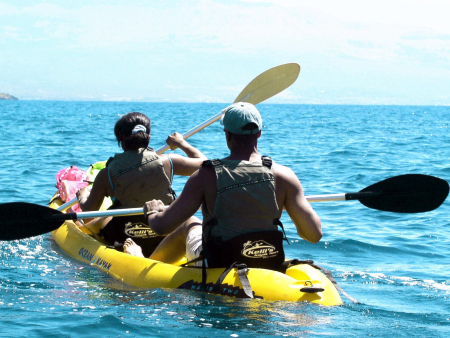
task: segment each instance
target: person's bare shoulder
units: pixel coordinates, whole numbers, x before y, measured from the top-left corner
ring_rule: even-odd
[[[210,212],[213,212],[214,208],[215,200],[217,192],[216,185],[216,177],[214,168],[209,166],[202,166],[192,175],[190,177],[187,182],[183,191],[187,191],[189,195],[190,193],[196,199],[201,198],[200,204],[205,200]]]
[[[281,165],[277,163],[273,163],[272,168],[276,185],[297,184],[295,183],[299,180],[298,179],[296,175],[293,171],[293,170],[288,167]]]
[[[94,184],[98,184],[96,185],[101,188],[102,191],[106,191],[107,185],[109,182],[108,169],[106,168],[102,168],[98,173],[95,179]]]
[[[215,173],[213,167],[201,167],[193,173],[189,178],[186,183],[183,191],[187,191],[192,194],[196,190],[200,190],[204,192],[209,191],[212,184],[215,189]]]
[[[197,178],[197,182],[199,182],[205,187],[209,187],[214,186],[215,189],[215,186],[216,176],[214,168],[210,166],[201,166],[191,177],[195,175]]]

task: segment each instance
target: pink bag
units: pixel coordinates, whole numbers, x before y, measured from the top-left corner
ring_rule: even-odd
[[[67,202],[71,200],[76,197],[76,192],[80,189],[89,185],[89,177],[87,173],[81,170],[75,166],[71,166],[71,167],[63,169],[58,172],[56,176],[56,186],[58,189],[61,198],[63,202]],[[78,204],[77,204],[72,207],[73,212],[80,212],[81,210]]]

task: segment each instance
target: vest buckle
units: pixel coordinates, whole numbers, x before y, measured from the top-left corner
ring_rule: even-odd
[[[215,159],[211,160],[211,162],[212,166],[216,166],[221,165],[221,161],[218,159]]]
[[[272,159],[270,157],[266,156],[262,156],[262,164],[268,168],[271,169],[272,165]]]

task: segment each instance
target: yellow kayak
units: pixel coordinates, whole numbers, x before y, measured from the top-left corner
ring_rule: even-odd
[[[86,228],[80,227],[72,221],[66,221],[61,227],[52,232],[52,236],[64,252],[77,260],[97,267],[123,283],[141,288],[164,288],[185,289],[241,298],[247,298],[245,294],[236,269],[232,269],[223,280],[217,289],[213,287],[225,269],[220,268],[207,269],[206,291],[201,289],[202,275],[202,268],[184,267],[144,258],[132,256],[109,247],[90,234]],[[276,271],[253,268],[249,268],[247,275],[255,298],[273,301],[283,301],[309,302],[327,306],[341,305],[342,301],[340,295],[332,282],[319,270],[307,264],[300,264],[288,268],[285,274]],[[56,209],[63,203],[60,199],[54,199],[49,207]]]

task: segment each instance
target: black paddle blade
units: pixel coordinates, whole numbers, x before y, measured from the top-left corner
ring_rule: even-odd
[[[60,211],[36,204],[21,202],[0,204],[0,240],[4,240],[8,241],[36,236],[52,231],[60,227],[63,222],[61,219],[52,219],[52,215],[57,215],[62,214]]]
[[[445,200],[449,193],[449,185],[447,181],[433,176],[418,174],[406,174],[387,179],[372,185],[362,190],[356,195],[361,194],[357,199],[364,205],[370,208],[385,211],[404,213],[418,213],[431,211],[439,207]]]

